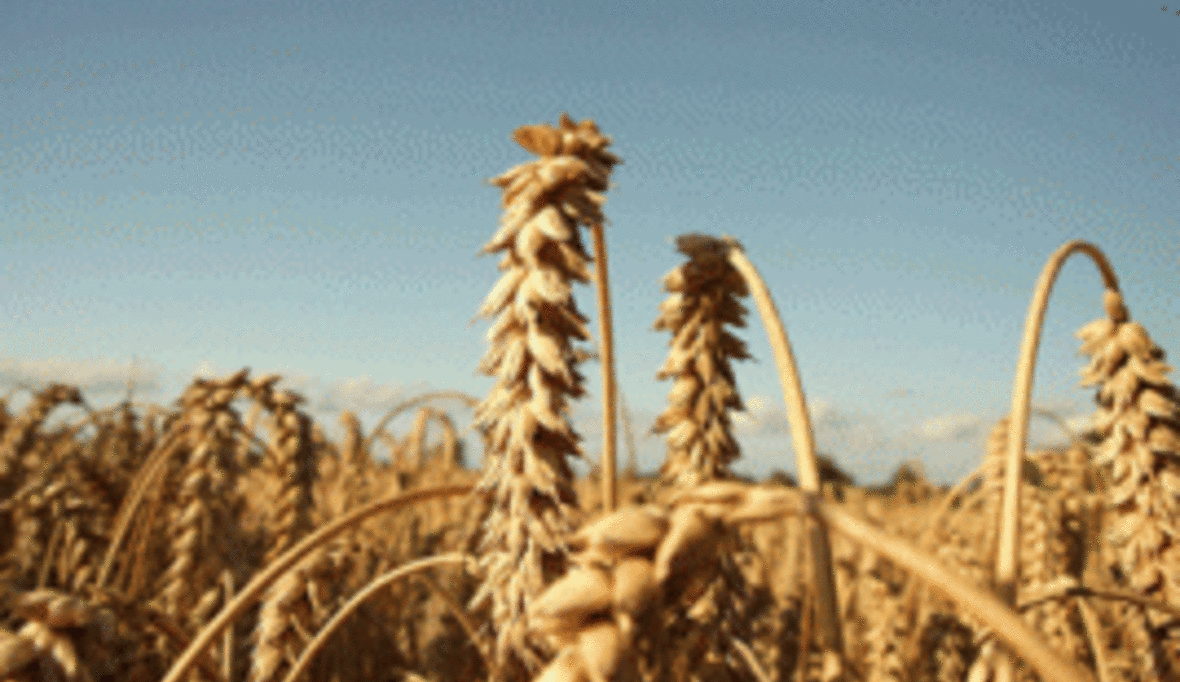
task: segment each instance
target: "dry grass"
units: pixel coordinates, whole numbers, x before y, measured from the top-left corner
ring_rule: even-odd
[[[573,283],[597,279],[604,385],[613,383],[602,207],[615,157],[595,124],[562,117],[558,125],[525,126],[515,139],[537,157],[492,181],[503,190],[504,219],[484,251],[502,254],[502,277],[479,312],[493,321],[481,369],[497,381],[484,400],[451,392],[426,394],[399,405],[369,431],[353,413],[341,414],[344,438],[332,443],[276,375],[196,379],[173,406],[125,404],[95,411],[76,388],[55,383],[36,391],[23,411],[0,402],[0,680],[126,681],[471,680],[578,682],[683,680],[963,682],[1171,680],[1180,675],[1180,507],[1180,411],[1162,351],[1130,316],[1112,269],[1095,246],[1072,241],[1051,255],[1035,291],[1019,356],[1011,413],[997,423],[978,470],[950,489],[933,487],[914,466],[901,467],[889,487],[858,488],[815,450],[800,378],[781,319],[760,277],[736,240],[688,234],[677,241],[688,261],[668,275],[656,327],[672,333],[669,355],[658,376],[672,381],[667,408],[654,426],[667,440],[667,458],[656,476],[615,475],[613,422],[604,425],[603,461],[587,478],[575,479],[568,460],[582,453],[568,410],[585,393],[578,365],[595,354],[574,344],[592,339],[574,299]],[[1059,450],[1025,451],[1039,333],[1055,275],[1073,253],[1090,257],[1103,277],[1105,317],[1082,328],[1083,380],[1097,390],[1096,429]],[[799,481],[742,482],[729,467],[742,453],[729,421],[742,402],[730,362],[749,355],[730,329],[743,327],[745,295],[753,297],[772,346],[790,420]],[[475,408],[482,472],[463,467],[469,446],[441,402],[458,398]],[[51,430],[46,421],[63,404],[83,407],[84,418]],[[390,419],[416,409],[407,434],[389,432]],[[589,227],[597,250],[592,261],[579,228]],[[614,414],[615,391],[605,390],[606,415]]]

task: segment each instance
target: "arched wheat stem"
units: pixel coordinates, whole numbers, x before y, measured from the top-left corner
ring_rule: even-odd
[[[180,682],[201,654],[241,613],[254,604],[264,591],[300,560],[325,543],[374,515],[439,497],[448,497],[469,494],[474,488],[470,485],[458,485],[403,493],[377,500],[357,509],[311,533],[255,574],[253,578],[204,627],[174,662],[160,682]]]
[[[736,240],[730,237],[724,238],[732,244],[727,258],[746,280],[764,324],[774,356],[783,392],[794,447],[799,484],[802,490],[816,494],[820,492],[819,468],[815,452],[814,436],[799,374],[783,322],[763,280]],[[810,539],[812,573],[817,601],[817,624],[825,648],[839,659],[843,659],[843,637],[840,622],[830,542],[823,525],[811,524]]]

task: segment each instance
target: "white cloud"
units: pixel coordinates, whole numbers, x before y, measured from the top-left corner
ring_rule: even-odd
[[[74,360],[59,359],[27,360],[0,360],[0,385],[10,390],[17,387],[26,386],[35,390],[49,383],[64,383],[79,387],[86,396],[125,392],[130,381],[134,378],[134,386],[136,394],[153,393],[159,389],[163,369],[154,363],[137,360],[117,361],[109,359]]]
[[[398,403],[411,397],[415,394],[427,390],[423,385],[419,391],[410,386],[388,383],[378,383],[367,377],[359,377],[332,382],[317,394],[316,409],[338,412],[344,410],[359,412],[388,410]]]
[[[929,418],[921,423],[917,433],[918,437],[925,440],[938,442],[955,441],[963,441],[979,437],[984,427],[984,419],[978,415],[967,413],[952,413]]]
[[[732,413],[732,419],[737,432],[755,436],[790,435],[791,431],[786,409],[783,405],[781,396],[777,398],[761,395],[755,395],[745,400],[746,411]],[[839,409],[829,400],[822,398],[808,400],[808,407],[813,431],[817,433],[844,431],[854,428],[855,417]]]

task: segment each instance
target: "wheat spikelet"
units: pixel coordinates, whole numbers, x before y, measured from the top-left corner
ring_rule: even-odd
[[[0,480],[11,486],[9,479],[20,465],[24,455],[34,444],[37,431],[54,408],[65,403],[79,405],[84,404],[84,400],[76,387],[59,384],[53,384],[36,394],[22,415],[11,420],[4,432],[3,439],[0,443]],[[12,489],[2,491],[0,498],[7,498]]]
[[[566,416],[568,401],[585,393],[571,341],[591,338],[584,318],[572,298],[571,281],[588,282],[588,258],[577,225],[603,222],[600,209],[612,166],[619,160],[605,149],[611,141],[590,120],[576,124],[563,114],[558,128],[547,125],[524,126],[515,132],[517,142],[542,158],[516,167],[490,181],[503,189],[504,212],[500,229],[483,248],[484,253],[506,252],[498,267],[505,272],[479,310],[479,316],[499,315],[486,336],[492,346],[480,364],[480,370],[498,381],[476,412],[476,421],[491,437],[479,490],[492,494],[493,506],[485,524],[480,561],[486,578],[471,603],[474,609],[490,603],[498,666],[507,671],[510,657],[533,669],[541,659],[526,642],[526,604],[560,571],[565,550],[562,540],[578,513],[568,457],[580,455],[577,436]]]
[[[1078,550],[1068,546],[1063,531],[1065,520],[1064,497],[1053,490],[1026,485],[1022,489],[1023,500],[1021,505],[1022,521],[1020,537],[1021,583],[1018,593],[1021,599],[1030,593],[1036,594],[1065,579],[1078,583],[1081,578],[1080,572],[1070,573],[1071,567],[1076,571],[1081,568],[1080,564],[1071,565],[1071,554]],[[1045,601],[1023,612],[1025,620],[1045,636],[1046,640],[1065,656],[1080,662],[1088,661],[1090,655],[1084,642],[1083,627],[1079,615],[1069,602],[1055,599]],[[1052,459],[1052,453],[1039,451],[1029,454],[1032,461]]]
[[[109,669],[114,665],[109,655],[102,655],[113,643],[114,616],[106,609],[98,608],[80,598],[51,590],[37,590],[19,595],[13,605],[13,615],[26,621],[15,634],[7,631],[0,632],[0,675],[13,675],[37,660],[41,665],[41,679],[55,674],[64,676],[66,680],[94,680],[94,672],[104,668]],[[84,651],[89,657],[80,656]]]
[[[623,509],[583,527],[570,540],[572,569],[530,605],[530,625],[560,650],[558,656],[534,679],[555,682],[613,679],[635,673],[637,638],[659,636],[643,625],[652,611],[681,600],[694,601],[706,590],[717,569],[714,551],[729,525],[773,519],[802,511],[817,516],[854,541],[866,545],[931,582],[955,604],[994,629],[1011,648],[1033,664],[1046,680],[1089,680],[1087,673],[1053,654],[1032,631],[994,597],[953,577],[929,557],[889,538],[809,494],[800,494],[777,486],[752,486],[730,481],[717,481],[673,495],[669,507],[650,505]]]
[[[264,682],[279,679],[279,675],[295,663],[304,646],[310,641],[315,631],[328,617],[327,585],[338,577],[347,559],[347,553],[338,548],[325,548],[312,554],[286,573],[268,589],[262,601],[254,638],[255,646],[248,678],[250,682]]]
[[[861,559],[857,591],[861,604],[857,615],[861,621],[863,636],[859,638],[864,650],[859,657],[865,670],[864,679],[868,682],[903,682],[907,680],[908,665],[903,654],[907,625],[904,613],[901,586],[894,583],[887,561],[872,552],[865,552]]]

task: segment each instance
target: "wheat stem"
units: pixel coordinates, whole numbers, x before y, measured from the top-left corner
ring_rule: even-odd
[[[1009,605],[1014,603],[1019,573],[1018,557],[1020,505],[1019,486],[1027,434],[1037,349],[1052,287],[1061,268],[1071,255],[1078,252],[1088,255],[1099,269],[1106,289],[1118,291],[1117,277],[1103,254],[1095,245],[1079,240],[1066,243],[1056,250],[1043,268],[1035,288],[1026,320],[1014,384],[1009,424],[998,556],[996,563],[996,585],[1001,598]]]
[[[731,244],[728,259],[746,281],[764,324],[774,356],[785,400],[795,453],[800,489],[814,493],[820,493],[819,472],[811,423],[798,371],[786,331],[776,307],[758,271],[745,255],[743,248],[733,238],[725,237]],[[830,544],[824,527],[813,523],[810,535],[815,585],[817,593],[817,624],[825,640],[825,645],[843,658],[843,646]]]
[[[616,445],[617,441],[616,410],[616,382],[614,362],[612,318],[608,279],[607,253],[603,225],[594,222],[591,226],[595,264],[595,279],[599,317],[600,345],[599,351],[602,367],[603,399],[603,442],[601,460],[601,479],[603,508],[608,513],[614,511],[617,505]]]

